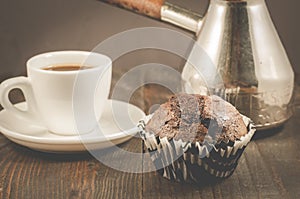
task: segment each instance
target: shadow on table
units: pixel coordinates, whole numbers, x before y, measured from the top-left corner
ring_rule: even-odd
[[[74,161],[87,160],[93,159],[93,157],[87,152],[73,153],[67,154],[69,153],[52,153],[36,151],[13,143],[15,145],[14,150],[15,150],[20,153],[22,153],[22,156],[29,156],[33,158],[36,158],[49,161],[52,161],[57,162],[55,161],[62,162],[70,162]]]
[[[284,125],[281,126],[276,128],[275,128],[267,130],[257,130],[252,139],[253,140],[268,139],[266,138],[272,137],[277,135],[281,132],[283,131],[284,127]]]
[[[13,147],[18,153],[22,153],[23,156],[29,156],[35,158],[49,161],[60,162],[64,162],[81,161],[95,159],[94,154],[98,151],[98,153],[102,155],[105,159],[111,159],[111,156],[115,155],[113,156],[121,155],[118,150],[113,150],[112,148],[108,148],[99,150],[90,151],[78,152],[62,153],[58,153],[44,152],[38,151],[21,146],[12,142],[13,145],[16,145]],[[118,145],[117,149],[121,149],[125,151],[128,151],[137,152],[141,150],[136,144],[132,146],[129,142],[126,142]]]
[[[158,184],[162,187],[172,187],[172,189],[174,189],[180,192],[182,190],[186,190],[184,191],[191,190],[197,190],[208,187],[213,187],[229,179],[230,177],[223,179],[218,178],[214,178],[210,176],[207,176],[203,175],[201,181],[196,183],[191,181],[187,182],[182,181],[180,182],[172,180],[165,178],[155,171],[154,171],[147,174],[145,174],[147,179],[148,179],[147,183],[150,184],[150,187],[156,184]],[[150,176],[151,174],[151,178]]]

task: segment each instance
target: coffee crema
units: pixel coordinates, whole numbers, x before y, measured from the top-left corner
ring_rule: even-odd
[[[42,68],[43,70],[52,71],[72,71],[83,70],[89,69],[93,68],[89,66],[71,65],[52,65],[54,66],[49,66]]]

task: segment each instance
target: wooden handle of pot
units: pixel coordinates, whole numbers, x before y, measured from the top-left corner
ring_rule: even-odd
[[[148,16],[153,18],[160,19],[161,17],[161,8],[164,3],[165,0],[99,0],[107,3],[116,5],[120,7],[125,8],[132,11]]]

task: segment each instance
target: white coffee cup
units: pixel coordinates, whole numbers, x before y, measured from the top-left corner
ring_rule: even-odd
[[[65,135],[74,135],[87,133],[93,130],[96,126],[107,100],[109,93],[111,80],[112,66],[112,62],[110,58],[104,55],[92,52],[78,51],[59,51],[40,54],[33,57],[27,61],[27,69],[28,77],[17,77],[6,80],[0,84],[0,102],[4,109],[19,117],[29,120],[34,124],[44,125],[48,130],[56,134]],[[27,110],[21,110],[15,107],[9,100],[9,92],[16,88],[21,89],[24,94],[27,104]],[[52,66],[69,66],[67,65],[87,66],[88,69],[65,71],[61,71],[45,70],[45,68]]]

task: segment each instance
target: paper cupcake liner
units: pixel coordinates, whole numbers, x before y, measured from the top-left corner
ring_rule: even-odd
[[[145,131],[145,125],[153,115],[148,115],[144,120],[140,121],[139,126],[141,129],[140,134],[143,140],[153,162],[158,172],[164,177],[171,180],[182,182],[196,182],[200,183],[201,179],[216,178],[220,178],[218,179],[229,177],[234,171],[237,166],[239,159],[248,143],[249,143],[255,131],[250,119],[244,116],[243,118],[248,130],[247,134],[234,142],[231,141],[227,142],[222,142],[215,144],[211,144],[207,142],[202,143],[196,142],[195,144],[172,139],[168,140],[166,137],[162,138],[157,137],[153,134]]]

